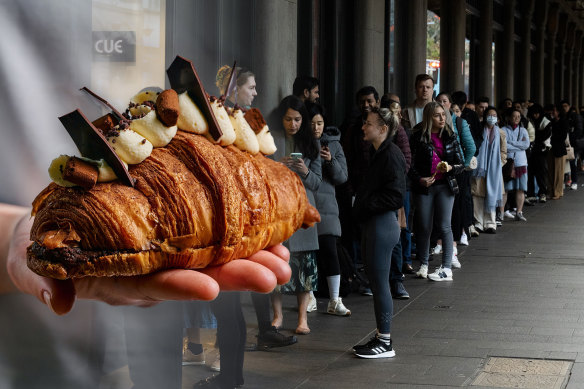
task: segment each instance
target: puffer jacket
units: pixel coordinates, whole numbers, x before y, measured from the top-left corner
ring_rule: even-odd
[[[421,139],[423,131],[419,130],[414,133],[410,140],[410,145],[412,156],[412,164],[408,175],[412,182],[411,186],[414,193],[423,194],[428,194],[428,188],[422,186],[419,182],[422,177],[428,177],[432,176],[431,170],[432,164],[432,159],[435,149],[432,142],[427,143]],[[457,184],[454,176],[461,173],[464,169],[464,163],[463,158],[460,152],[460,147],[454,132],[450,135],[444,130],[441,138],[444,145],[444,160],[453,168],[445,175],[450,187],[454,191]]]
[[[321,146],[327,145],[330,151],[332,157],[331,161],[326,161],[322,159],[322,173],[323,179],[318,189],[315,193],[316,206],[321,216],[321,222],[317,223],[317,227],[318,235],[328,235],[341,236],[341,227],[339,219],[339,211],[335,193],[335,186],[345,183],[348,178],[348,173],[346,159],[340,141],[341,134],[339,129],[335,127],[326,127],[320,140]]]

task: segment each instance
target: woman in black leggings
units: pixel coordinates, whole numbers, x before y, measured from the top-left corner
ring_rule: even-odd
[[[390,335],[391,320],[393,313],[393,304],[388,282],[390,269],[390,263],[392,251],[400,236],[400,229],[397,219],[397,211],[402,207],[406,188],[406,168],[405,159],[399,148],[392,140],[398,127],[397,117],[387,108],[373,108],[367,115],[362,128],[365,140],[372,143],[370,166],[356,195],[353,211],[356,219],[360,221],[362,228],[362,253],[373,294],[377,333],[367,344],[353,346],[354,352],[360,358],[386,358],[395,356]]]

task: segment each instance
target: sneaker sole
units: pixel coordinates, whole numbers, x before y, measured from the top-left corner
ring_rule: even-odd
[[[183,366],[188,366],[201,365],[205,365],[205,361],[191,362],[184,362],[183,360],[182,365]]]
[[[396,355],[394,350],[382,353],[373,355],[363,354],[359,354],[357,350],[354,354],[358,357],[366,359],[371,359],[388,358],[396,357],[394,356]]]
[[[435,282],[448,281],[453,281],[453,279],[452,277],[448,278],[436,278],[429,276],[428,275],[428,280],[435,281]]]
[[[349,311],[347,311],[347,312],[343,314],[341,313],[337,313],[333,311],[331,312],[332,311],[327,311],[327,314],[338,316],[343,316],[341,317],[347,316],[351,316],[351,312]]]

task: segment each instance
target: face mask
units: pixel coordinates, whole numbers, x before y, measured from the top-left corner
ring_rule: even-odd
[[[492,126],[496,124],[497,122],[497,117],[495,116],[487,116],[487,121],[488,125]]]

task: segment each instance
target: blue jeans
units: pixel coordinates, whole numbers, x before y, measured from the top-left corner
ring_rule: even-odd
[[[390,272],[391,255],[394,247],[399,240],[400,232],[400,228],[397,219],[397,212],[390,211],[385,213],[373,216],[368,221],[363,224],[362,235],[362,254],[373,295],[376,321],[378,331],[385,334],[390,333],[392,314],[393,316],[393,304],[388,280]]]
[[[441,183],[439,184],[434,184],[428,188],[428,194],[415,194],[414,199],[416,207],[415,221],[417,256],[421,263],[427,265],[429,258],[430,238],[433,224],[438,230],[438,237],[442,239],[443,252],[442,261],[443,268],[451,268],[451,264],[453,252],[453,237],[451,225],[451,218],[454,201],[454,195],[451,191],[447,183]]]

